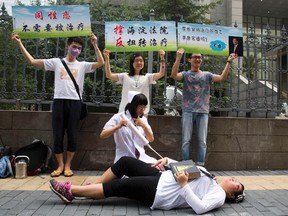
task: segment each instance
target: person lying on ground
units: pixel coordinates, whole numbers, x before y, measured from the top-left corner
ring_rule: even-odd
[[[49,181],[51,190],[63,200],[66,204],[71,203],[75,197],[84,197],[94,199],[102,199],[110,197],[122,197],[141,201],[152,209],[157,209],[168,210],[178,208],[187,208],[191,207],[198,215],[220,207],[227,201],[241,202],[244,198],[244,186],[236,179],[232,177],[224,177],[221,182],[216,182],[215,178],[209,177],[202,172],[200,178],[188,181],[188,173],[184,172],[176,173],[174,177],[171,170],[161,171],[144,162],[131,157],[124,156],[114,164],[100,176],[97,184],[83,185],[74,185],[69,181],[61,183],[53,179]],[[163,166],[170,163],[172,160],[166,157],[157,161],[154,166]],[[122,178],[123,175],[130,177],[128,178]]]

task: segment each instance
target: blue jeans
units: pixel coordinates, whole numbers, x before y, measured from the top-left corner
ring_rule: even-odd
[[[206,140],[207,136],[208,120],[208,113],[184,112],[182,114],[182,160],[189,160],[190,158],[190,145],[192,141],[193,125],[194,121],[196,124],[196,128],[197,148],[197,158],[196,163],[203,166],[205,164],[206,150]]]

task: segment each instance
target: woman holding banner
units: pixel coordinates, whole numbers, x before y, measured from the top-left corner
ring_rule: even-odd
[[[128,91],[128,102],[125,108],[125,111],[115,114],[112,117],[105,125],[100,135],[100,138],[104,139],[109,137],[113,134],[116,146],[116,150],[114,162],[115,164],[121,157],[126,156],[136,158],[147,163],[155,163],[156,159],[149,156],[145,153],[144,145],[154,141],[154,136],[151,128],[148,122],[146,117],[144,115],[144,111],[148,103],[147,97],[143,94],[135,91]]]
[[[159,51],[160,59],[160,68],[159,72],[155,73],[148,73],[144,74],[143,70],[145,65],[145,61],[144,56],[139,53],[134,53],[130,60],[130,68],[129,73],[112,73],[110,66],[110,51],[105,49],[103,52],[105,60],[105,67],[106,77],[111,80],[115,81],[123,85],[122,90],[121,100],[119,108],[119,112],[123,112],[128,101],[127,95],[129,91],[137,91],[143,93],[148,99],[148,103],[144,113],[146,116],[150,110],[150,103],[149,99],[150,95],[149,89],[149,85],[155,83],[153,82],[163,77],[165,73],[165,52],[162,50]]]

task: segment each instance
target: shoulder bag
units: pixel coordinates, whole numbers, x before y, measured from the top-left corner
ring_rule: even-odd
[[[67,65],[63,59],[60,59],[66,70],[70,77],[73,82],[77,92],[80,100],[81,102],[81,109],[80,120],[82,120],[86,117],[88,113],[87,106],[85,103],[84,104],[80,95],[79,88],[79,87],[75,80],[75,79]]]

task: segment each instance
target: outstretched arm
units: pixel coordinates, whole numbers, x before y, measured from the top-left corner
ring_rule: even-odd
[[[184,50],[185,49],[182,48],[178,49],[176,55],[176,59],[173,65],[172,69],[171,78],[172,78],[179,81],[180,80],[182,80],[183,76],[182,77],[182,73],[178,73],[179,69],[180,62],[184,52]]]
[[[105,69],[106,77],[111,80],[118,81],[119,81],[118,75],[114,73],[112,73],[110,66],[110,51],[105,49],[104,48],[103,52],[105,60]]]
[[[11,39],[15,41],[19,47],[22,54],[28,64],[38,68],[43,68],[44,66],[43,60],[41,59],[34,59],[24,46],[19,36],[16,32],[13,32],[11,38]]]
[[[160,68],[159,72],[154,74],[153,77],[153,81],[157,80],[161,78],[165,75],[165,52],[164,50],[160,50],[159,52],[160,58]]]
[[[228,75],[230,67],[230,64],[233,59],[237,58],[237,55],[233,53],[231,53],[227,60],[227,62],[223,71],[221,75],[215,74],[214,73],[213,80],[215,82],[220,82],[225,81]]]
[[[94,48],[97,61],[96,60],[94,64],[93,62],[92,69],[94,70],[104,65],[104,60],[102,55],[98,47],[97,43],[97,39],[96,34],[95,36],[92,32],[90,35],[90,39],[92,44]]]

